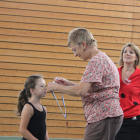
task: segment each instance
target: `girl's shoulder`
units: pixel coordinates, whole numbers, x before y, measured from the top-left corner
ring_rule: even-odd
[[[33,106],[31,104],[27,103],[24,105],[24,108],[26,108],[26,110],[33,110]]]
[[[44,109],[47,114],[47,108],[46,107],[42,105],[42,106]]]
[[[22,111],[21,115],[25,115],[25,116],[29,115],[31,117],[33,114],[34,113],[33,108],[30,104],[25,104]]]

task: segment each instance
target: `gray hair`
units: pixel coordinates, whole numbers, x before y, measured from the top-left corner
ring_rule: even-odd
[[[97,42],[94,38],[91,32],[85,28],[78,27],[80,28],[76,28],[70,31],[69,33],[67,46],[70,47],[71,43],[75,44],[73,45],[78,45],[76,44],[80,45],[82,41],[84,41],[88,44],[87,45],[91,46],[92,43],[93,45],[97,46]]]

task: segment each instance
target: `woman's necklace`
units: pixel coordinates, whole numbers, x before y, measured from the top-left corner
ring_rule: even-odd
[[[128,81],[128,80],[130,76],[134,73],[135,69],[134,68],[130,70],[126,70],[122,69],[122,79],[125,83],[130,81]]]

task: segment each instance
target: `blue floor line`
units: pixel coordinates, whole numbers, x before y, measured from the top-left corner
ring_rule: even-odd
[[[0,136],[0,140],[21,140],[22,137],[19,137],[15,136],[17,137],[11,136]],[[83,140],[81,139],[72,139],[58,138],[49,138],[49,140]]]

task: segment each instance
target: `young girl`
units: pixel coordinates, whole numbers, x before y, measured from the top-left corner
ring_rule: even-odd
[[[41,97],[45,97],[47,92],[46,84],[45,81],[41,75],[30,75],[26,80],[24,85],[24,89],[20,92],[18,100],[17,111],[17,115],[21,116],[21,120],[20,124],[19,131],[23,137],[22,140],[49,140],[48,131],[47,133],[46,126],[46,115],[47,111],[45,107],[40,104]]]

